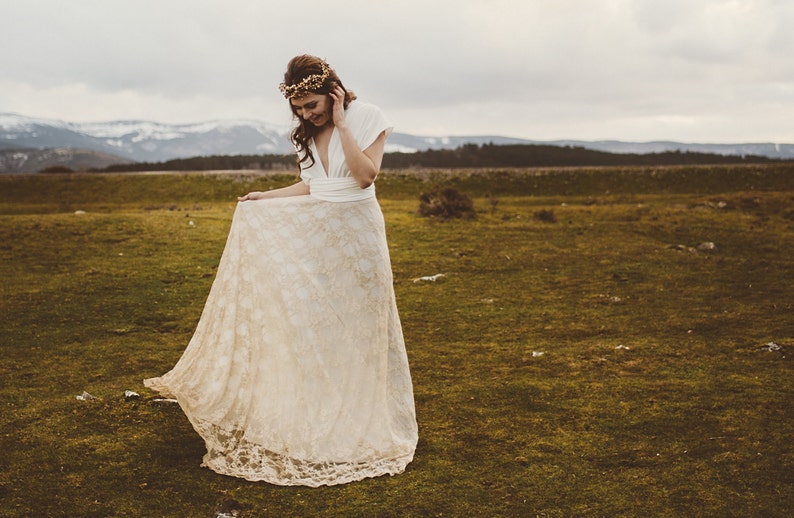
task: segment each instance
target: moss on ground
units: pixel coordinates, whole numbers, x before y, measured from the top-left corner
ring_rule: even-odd
[[[199,466],[204,447],[177,406],[155,402],[140,380],[167,371],[180,356],[198,319],[224,245],[237,193],[292,182],[290,175],[73,175],[0,177],[0,355],[0,502],[0,516],[210,516],[229,498],[241,503],[243,516],[785,516],[794,505],[794,412],[788,400],[794,391],[791,359],[794,353],[794,170],[785,166],[727,167],[692,168],[390,172],[379,181],[379,195],[387,222],[397,294],[414,380],[421,437],[415,460],[404,474],[329,488],[283,488],[220,476]],[[418,194],[437,185],[458,188],[473,198],[478,218],[443,222],[418,216]],[[141,393],[143,399],[127,402],[122,395],[127,388]],[[85,390],[97,397],[89,402],[75,399]],[[413,281],[443,272],[436,282]]]

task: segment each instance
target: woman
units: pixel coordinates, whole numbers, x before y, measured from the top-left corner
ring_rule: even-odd
[[[202,464],[219,473],[282,485],[334,485],[386,474],[400,474],[414,457],[417,433],[412,387],[394,292],[382,214],[375,198],[374,182],[381,164],[385,141],[391,128],[377,107],[359,102],[342,84],[335,72],[321,59],[306,55],[292,58],[280,87],[298,121],[290,136],[297,149],[301,180],[287,187],[265,192],[250,192],[239,199],[224,252],[196,332],[175,368],[161,377],[145,380],[145,386],[176,398],[208,448]]]

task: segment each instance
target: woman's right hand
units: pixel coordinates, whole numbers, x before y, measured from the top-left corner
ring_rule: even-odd
[[[243,195],[245,196],[238,197],[238,202],[241,202],[251,200],[258,200],[263,198],[265,193],[260,191],[253,191]]]
[[[253,191],[243,196],[238,197],[238,202],[277,198],[302,195],[308,195],[310,192],[308,185],[302,181],[298,180],[295,184],[285,187],[264,191]]]

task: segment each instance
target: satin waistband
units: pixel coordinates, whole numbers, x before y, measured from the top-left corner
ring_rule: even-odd
[[[356,180],[350,177],[344,177],[342,178],[312,178],[309,184],[310,195],[314,197],[325,201],[338,202],[358,201],[374,197],[375,193],[374,184],[364,189],[360,188]]]

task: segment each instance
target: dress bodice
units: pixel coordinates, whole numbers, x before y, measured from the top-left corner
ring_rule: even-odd
[[[373,184],[364,189],[359,187],[346,162],[340,137],[335,127],[331,134],[328,146],[328,170],[326,171],[321,162],[317,148],[313,138],[309,143],[311,151],[315,159],[313,164],[302,168],[300,177],[309,187],[312,196],[328,201],[354,201],[374,196],[375,188]],[[345,111],[345,119],[360,149],[366,150],[384,130],[388,136],[393,127],[387,122],[379,107],[353,100]]]

